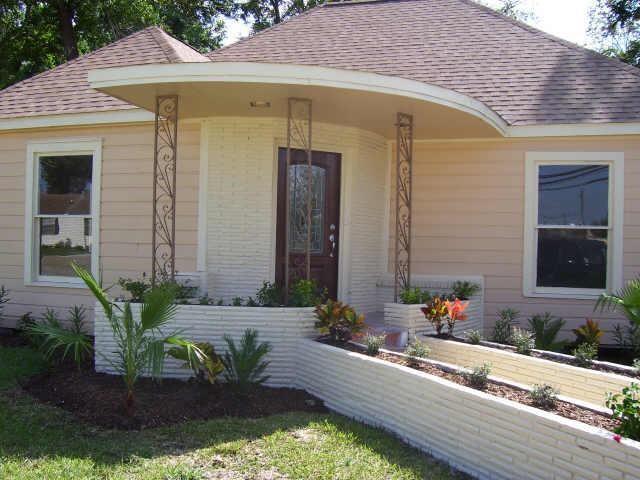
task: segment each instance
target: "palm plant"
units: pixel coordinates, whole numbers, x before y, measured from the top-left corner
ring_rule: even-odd
[[[174,331],[168,335],[162,331],[176,314],[175,294],[174,290],[161,287],[151,289],[144,296],[140,309],[139,320],[134,317],[130,302],[125,302],[122,308],[111,301],[99,283],[89,272],[75,264],[72,264],[74,271],[84,282],[101,305],[111,328],[117,345],[116,356],[114,360],[107,358],[115,370],[122,376],[126,386],[125,408],[128,414],[133,413],[135,403],[134,390],[135,385],[140,376],[147,372],[155,379],[161,378],[166,354],[165,345],[176,346],[186,350],[185,359],[192,368],[206,361],[206,354],[194,343],[180,337],[180,331]]]
[[[528,320],[530,328],[534,336],[535,348],[540,350],[559,351],[566,345],[567,341],[557,341],[556,338],[566,322],[562,318],[553,317],[549,312],[542,315],[535,315]]]
[[[222,360],[226,370],[224,375],[227,382],[237,388],[240,393],[246,394],[252,386],[259,385],[263,383],[270,378],[268,375],[263,375],[270,362],[263,360],[263,357],[271,351],[271,345],[265,342],[258,344],[258,331],[254,329],[246,329],[240,341],[239,348],[230,336],[224,335],[224,339],[227,344],[228,350],[225,354]]]
[[[633,325],[640,325],[640,277],[630,281],[621,289],[611,294],[606,293],[602,293],[596,302],[594,309],[602,311],[606,310],[613,311],[618,311],[624,315]]]

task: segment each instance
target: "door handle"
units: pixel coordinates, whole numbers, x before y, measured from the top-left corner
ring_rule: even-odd
[[[336,237],[335,233],[336,227],[334,224],[330,224],[330,232],[332,232],[329,236],[329,241],[331,244],[331,250],[329,254],[329,257],[333,259],[335,251],[336,245]]]

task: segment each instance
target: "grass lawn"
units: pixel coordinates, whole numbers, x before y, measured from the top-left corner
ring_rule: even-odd
[[[129,432],[102,429],[77,422],[70,414],[60,409],[39,404],[15,386],[18,379],[35,373],[44,366],[38,354],[29,349],[0,347],[0,479],[132,479],[159,480],[314,479],[432,479],[445,480],[463,477],[381,431],[361,425],[334,414],[293,413],[257,419],[226,418],[207,421],[195,421],[171,427]]]

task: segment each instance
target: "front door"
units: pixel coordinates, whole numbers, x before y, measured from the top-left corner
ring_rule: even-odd
[[[311,233],[311,277],[322,287],[326,287],[331,298],[337,298],[339,224],[341,154],[322,152],[312,151],[312,210]],[[306,266],[307,208],[306,198],[308,175],[307,156],[305,150],[292,150],[289,168],[290,198],[289,258],[290,272],[301,272],[301,275],[291,273],[290,279],[304,277],[304,267],[298,269],[293,266]],[[276,282],[284,286],[285,250],[286,226],[285,222],[286,208],[286,148],[280,148],[278,152],[277,244],[276,249]]]

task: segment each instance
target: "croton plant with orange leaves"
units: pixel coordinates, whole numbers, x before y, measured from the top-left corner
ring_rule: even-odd
[[[421,310],[427,319],[433,326],[438,336],[442,335],[442,331],[444,326],[445,320],[448,328],[448,333],[451,337],[456,321],[466,320],[468,316],[464,313],[470,302],[464,302],[457,298],[450,300],[435,294],[431,299]]]

